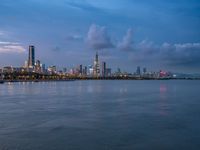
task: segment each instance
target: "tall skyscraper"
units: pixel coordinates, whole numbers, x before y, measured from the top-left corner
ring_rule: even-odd
[[[87,67],[86,65],[83,69],[83,75],[87,75]]]
[[[143,68],[143,74],[146,74],[147,73],[147,69],[145,68]]]
[[[31,45],[29,46],[29,50],[28,63],[28,67],[32,67],[30,68],[34,67],[35,61],[35,47]]]
[[[111,76],[112,75],[111,68],[106,68],[106,76]]]
[[[46,71],[45,64],[40,64],[41,66],[41,70],[44,74]]]
[[[91,65],[89,65],[88,68],[88,72],[91,77],[94,73],[94,67]]]
[[[80,75],[84,74],[83,73],[83,65],[79,65],[79,70],[78,68],[79,74]]]
[[[106,75],[106,62],[102,62],[102,77],[105,77]]]
[[[98,53],[98,51],[95,56],[94,64],[93,68],[94,66],[93,71],[93,75],[97,77],[98,76],[100,76],[100,70],[99,66],[100,68],[99,64]]]
[[[138,65],[136,72],[137,75],[141,75],[140,65],[139,67]]]

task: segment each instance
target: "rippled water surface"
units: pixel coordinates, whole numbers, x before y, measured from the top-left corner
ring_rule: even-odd
[[[174,81],[85,81],[63,82],[31,83],[10,83],[0,84],[0,150],[128,150],[159,149],[163,150],[180,149],[185,150],[200,149],[200,81]]]

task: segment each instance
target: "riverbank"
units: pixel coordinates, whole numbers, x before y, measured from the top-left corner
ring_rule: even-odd
[[[64,81],[68,81],[85,80],[200,80],[200,78],[145,78],[139,77],[141,78],[131,77],[77,77],[73,78],[59,79],[25,79],[27,80],[21,79],[17,79],[13,80],[11,79],[6,79],[2,80],[2,84],[4,82],[47,82]]]

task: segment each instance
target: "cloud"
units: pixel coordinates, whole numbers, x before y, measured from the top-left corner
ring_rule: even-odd
[[[150,41],[148,41],[144,40],[135,46],[135,50],[131,58],[135,61],[141,62],[145,62],[149,61],[154,62],[152,61],[159,63],[172,66],[193,66],[200,65],[200,43],[192,43],[174,44],[164,43],[161,45],[157,45]]]
[[[79,41],[83,39],[83,37],[82,36],[77,34],[78,35],[69,35],[66,37],[67,41]]]
[[[86,44],[91,48],[97,50],[111,48],[115,47],[114,46],[111,41],[111,39],[107,32],[105,27],[101,27],[97,25],[94,24],[90,26],[86,39]]]
[[[169,63],[167,64],[174,65],[183,65],[187,66],[194,65],[199,65],[200,63],[200,43],[193,43],[175,44],[171,44],[165,43],[161,46],[160,53],[163,59],[164,59]]]
[[[8,42],[0,41],[0,45],[19,45],[21,43],[13,42]]]
[[[0,53],[22,53],[26,51],[24,47],[19,43],[15,42],[8,42],[0,41]]]
[[[117,44],[118,49],[122,50],[123,51],[130,51],[134,50],[133,43],[133,30],[132,29],[128,29],[126,34],[123,38],[121,42],[119,42],[118,46]]]

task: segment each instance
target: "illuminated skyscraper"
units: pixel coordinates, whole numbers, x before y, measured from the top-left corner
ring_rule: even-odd
[[[100,69],[98,56],[98,52],[97,52],[95,57],[93,69],[93,75],[97,77],[100,76]]]
[[[31,45],[30,47],[29,45],[29,50],[28,63],[28,67],[33,68],[35,63],[35,47]]]

